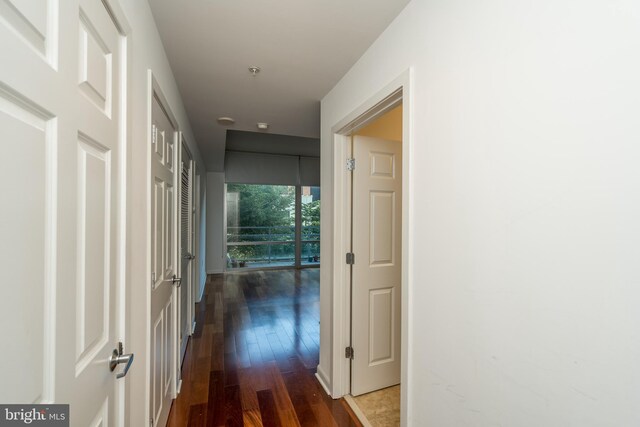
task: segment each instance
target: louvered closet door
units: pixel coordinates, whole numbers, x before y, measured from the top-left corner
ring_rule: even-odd
[[[5,274],[3,294],[0,300],[0,325],[4,346],[0,356],[0,403],[70,403],[71,426],[122,426],[124,417],[124,379],[115,379],[122,366],[112,373],[107,362],[124,331],[124,267],[120,261],[124,252],[123,193],[124,172],[120,157],[125,153],[124,122],[120,105],[127,105],[124,78],[126,74],[125,38],[107,7],[116,0],[0,0],[0,144],[3,162],[0,168],[5,203],[0,211],[0,266]]]
[[[181,247],[181,273],[182,282],[179,294],[179,331],[180,355],[180,363],[184,356],[191,329],[190,321],[191,315],[190,310],[191,306],[192,250],[192,214],[192,160],[183,140],[181,154],[181,190],[180,194],[181,200],[180,221],[181,225],[180,229]]]

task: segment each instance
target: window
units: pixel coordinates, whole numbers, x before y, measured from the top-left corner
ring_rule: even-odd
[[[320,187],[313,187],[303,186],[301,189],[301,242],[301,264],[306,265],[318,264],[320,255]]]
[[[239,184],[227,184],[226,202],[227,206],[227,269],[317,265],[319,261],[320,189],[315,187]],[[301,221],[295,221],[298,214]]]

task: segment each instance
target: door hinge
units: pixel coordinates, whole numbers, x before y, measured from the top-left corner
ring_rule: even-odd
[[[356,162],[355,163],[355,158],[348,158],[346,161],[346,167],[348,171],[352,171],[355,170]]]
[[[154,419],[152,418],[149,419],[150,425],[152,427],[154,426]]]
[[[354,253],[350,252],[348,253],[346,253],[346,264],[351,265],[355,264],[355,257]]]
[[[354,358],[354,351],[352,347],[350,346],[349,346],[345,348],[345,358],[352,359]]]
[[[153,272],[151,274],[151,284],[152,290],[155,285],[156,279],[156,274],[157,273]]]
[[[153,145],[157,144],[157,140],[158,138],[157,136],[158,130],[155,124],[152,124],[152,143]]]

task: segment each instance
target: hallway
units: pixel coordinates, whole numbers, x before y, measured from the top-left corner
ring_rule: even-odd
[[[333,401],[324,391],[314,376],[318,361],[319,343],[319,269],[300,270],[273,270],[208,276],[203,300],[196,307],[196,329],[188,346],[182,369],[182,391],[172,405],[168,426],[185,426],[361,426],[343,399]]]

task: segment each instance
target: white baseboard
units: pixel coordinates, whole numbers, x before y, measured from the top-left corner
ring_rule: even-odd
[[[198,296],[197,297],[196,302],[201,302],[203,298],[206,286],[206,279],[205,282],[201,284],[200,289],[201,287],[201,289]]]
[[[325,391],[329,396],[333,396],[330,390],[329,383],[327,380],[327,377],[324,372],[320,365],[317,366],[317,371],[315,375],[321,385]]]

